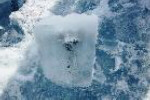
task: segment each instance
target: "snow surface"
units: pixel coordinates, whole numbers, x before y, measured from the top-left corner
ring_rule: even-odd
[[[7,83],[9,80],[14,74],[17,70],[19,64],[19,60],[21,57],[19,54],[19,49],[17,48],[8,48],[10,49],[5,48],[1,48],[0,51],[0,77],[1,75],[0,80],[0,94],[2,94],[3,90],[7,84]]]
[[[18,24],[23,29],[25,36],[22,42],[18,44],[11,47],[5,48],[0,48],[0,54],[1,60],[0,66],[4,66],[0,68],[0,76],[4,76],[0,80],[0,87],[2,92],[6,87],[7,92],[9,92],[4,94],[9,97],[5,100],[13,99],[11,98],[17,97],[18,100],[45,100],[54,99],[57,97],[60,99],[67,97],[68,98],[74,99],[78,98],[89,99],[89,98],[94,100],[95,98],[105,100],[123,100],[121,99],[130,100],[141,99],[143,95],[145,100],[149,100],[150,96],[149,97],[150,92],[148,91],[147,96],[144,90],[150,85],[148,79],[150,71],[148,71],[149,61],[149,55],[143,51],[150,52],[145,45],[150,43],[145,39],[149,39],[149,28],[149,11],[146,9],[150,9],[149,0],[140,0],[136,2],[135,0],[100,0],[100,4],[94,4],[95,0],[59,0],[62,2],[57,4],[60,9],[58,14],[66,15],[77,10],[77,12],[92,13],[97,14],[101,21],[104,25],[100,25],[99,28],[103,27],[102,28],[99,34],[98,40],[100,41],[100,45],[98,45],[97,50],[99,53],[97,58],[96,69],[92,72],[93,82],[92,86],[84,90],[76,89],[71,90],[67,88],[60,87],[53,84],[49,84],[49,81],[45,80],[40,76],[39,81],[34,73],[36,71],[35,66],[43,68],[47,68],[49,67],[38,66],[39,61],[42,54],[38,52],[37,45],[38,47],[40,43],[37,44],[38,40],[34,41],[38,36],[34,38],[33,29],[36,25],[36,23],[47,16],[51,16],[50,10],[52,6],[56,0],[28,0],[19,11],[13,12],[10,16],[12,24]],[[68,41],[76,41],[80,39],[75,36],[73,31],[66,33],[64,40],[59,39],[66,44],[72,43]],[[53,36],[53,34],[47,33],[40,39],[44,41],[43,38],[50,38],[46,40],[44,40],[49,42],[51,38],[45,36]],[[137,45],[141,46],[141,49],[134,47]],[[74,34],[68,36],[68,33]],[[89,9],[91,8],[96,8],[93,10]],[[62,46],[56,48],[61,49]],[[68,52],[64,48],[64,52]],[[144,50],[141,50],[143,45]],[[52,78],[47,75],[47,78]],[[47,61],[48,65],[51,63]],[[93,62],[93,57],[89,57],[92,59]],[[50,46],[46,42],[46,45]],[[22,85],[20,81],[24,83]],[[116,35],[113,37],[114,33]],[[142,42],[144,42],[142,46]]]
[[[80,87],[88,86],[91,84],[92,78],[92,70],[95,58],[95,46],[97,38],[98,28],[98,18],[94,15],[77,14],[73,13],[75,14],[70,14],[64,17],[58,16],[49,16],[45,18],[38,23],[36,25],[34,30],[35,36],[35,38],[37,42],[41,57],[40,62],[41,60],[41,66],[43,70],[46,77],[52,81],[53,81],[58,84],[63,84],[69,86],[82,86]]]
[[[10,16],[11,20],[11,23],[15,24],[19,24],[23,29],[25,34],[25,36],[24,40],[20,43],[11,47],[1,47],[0,50],[0,86],[0,96],[3,92],[3,91],[7,85],[11,78],[15,78],[12,76],[14,76],[20,80],[26,80],[27,77],[21,76],[23,75],[18,74],[18,71],[22,65],[23,64],[19,64],[23,62],[24,62],[25,56],[27,49],[33,40],[34,37],[32,35],[32,30],[36,21],[37,21],[44,16],[47,15],[48,10],[54,5],[55,0],[26,0],[26,4],[24,5],[23,6],[19,11],[13,12],[12,13]],[[32,79],[30,76],[29,79]],[[5,1],[7,0],[2,0]],[[2,2],[1,0],[0,3]]]

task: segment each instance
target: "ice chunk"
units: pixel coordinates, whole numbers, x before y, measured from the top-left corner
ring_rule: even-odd
[[[40,53],[41,63],[41,67],[46,77],[56,84],[65,86],[86,87],[90,85],[92,80],[92,70],[95,58],[95,45],[97,40],[98,20],[97,16],[93,15],[79,14],[74,14],[76,13],[72,14],[71,14],[64,17],[60,16],[50,16],[45,18],[38,23],[36,25],[34,29],[35,37],[37,45],[38,43],[38,48]]]

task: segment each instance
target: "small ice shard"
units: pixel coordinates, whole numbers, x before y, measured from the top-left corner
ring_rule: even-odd
[[[98,20],[97,16],[93,15],[79,14],[71,14],[64,17],[60,16],[50,16],[45,18],[36,24],[34,30],[36,43],[38,44],[38,48],[40,53],[41,63],[41,67],[46,77],[56,84],[65,86],[74,87],[86,87],[90,86],[92,79],[92,70],[95,58],[95,45],[97,40]]]

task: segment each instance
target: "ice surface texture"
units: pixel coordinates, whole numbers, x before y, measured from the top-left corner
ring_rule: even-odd
[[[43,70],[46,77],[52,81],[56,82],[57,84],[61,84],[71,86],[88,86],[91,84],[92,78],[92,69],[94,65],[95,57],[95,47],[97,39],[98,25],[98,19],[95,15],[77,14],[71,14],[64,17],[58,16],[49,16],[45,18],[38,23],[36,25],[34,31],[36,40],[40,51],[41,61],[41,66]]]
[[[22,9],[15,13],[11,14],[11,18],[16,19],[15,21],[22,24],[21,25],[25,33],[25,41],[31,41],[31,44],[36,39],[35,43],[27,48],[26,54],[24,57],[26,58],[23,62],[20,68],[22,77],[15,80],[16,76],[10,81],[2,96],[2,100],[11,100],[15,99],[22,100],[141,100],[145,99],[149,100],[149,96],[150,72],[150,17],[150,11],[149,0],[58,0],[53,8],[49,9],[49,5],[52,0],[27,0],[27,2]],[[62,56],[66,58],[64,62],[66,62],[68,57],[78,48],[79,50],[80,44],[79,37],[74,37],[77,32],[64,32],[66,36],[59,36],[65,38],[60,38],[61,42],[51,41],[55,39],[47,36],[56,37],[51,32],[47,33],[41,33],[46,35],[35,36],[39,34],[33,34],[32,32],[36,22],[41,20],[45,20],[51,19],[49,13],[56,15],[64,16],[68,15],[74,12],[81,14],[94,14],[98,16],[99,21],[97,43],[95,49],[96,49],[94,69],[92,76],[92,84],[88,87],[74,87],[72,85],[81,85],[81,82],[72,84],[70,79],[70,84],[64,83],[64,81],[60,82],[63,84],[57,84],[60,83],[56,79],[52,81],[52,77],[49,77],[49,73],[46,74],[50,69],[45,70],[46,66],[42,66],[43,61],[41,59],[41,64],[39,64],[40,57],[46,58],[45,55],[52,59],[48,51],[47,50],[45,54],[40,51],[46,50],[43,41],[47,46],[50,50],[50,46],[46,43],[55,44],[57,50],[59,47],[58,53],[63,50],[63,54],[59,54],[61,57],[66,51],[69,56]],[[75,60],[70,60],[66,65],[65,63],[63,67],[67,69],[65,72],[72,68],[69,64]],[[49,16],[49,18],[43,19],[43,15]],[[39,49],[39,54],[36,48],[38,43]],[[68,40],[67,34],[72,34]],[[72,87],[62,87],[65,84]],[[48,66],[51,61],[46,61]],[[56,25],[64,27],[66,25]],[[47,26],[43,26],[42,31]],[[63,33],[56,32],[58,35]],[[31,35],[32,39],[27,37]],[[68,25],[68,27],[72,27],[72,25]],[[43,42],[37,41],[41,39]],[[59,43],[64,43],[60,46]],[[44,31],[48,31],[51,29],[48,29]],[[56,20],[54,23],[59,22]],[[55,56],[55,60],[56,58],[61,59]],[[93,61],[92,57],[89,58]],[[49,24],[47,20],[46,24]],[[71,56],[71,59],[75,57]],[[57,74],[61,74],[63,71],[62,72]],[[77,24],[79,25],[83,23]],[[43,47],[42,49],[41,44]]]

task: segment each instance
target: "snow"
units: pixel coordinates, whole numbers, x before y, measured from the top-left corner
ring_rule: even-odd
[[[129,88],[127,82],[124,80],[118,80],[116,86],[118,90],[129,91]]]
[[[1,75],[0,80],[0,94],[2,94],[3,90],[7,84],[8,81],[9,83],[9,79],[14,75],[18,68],[20,58],[21,60],[22,58],[23,57],[19,54],[20,52],[21,51],[17,48],[8,48],[10,49],[6,48],[1,48],[0,51],[0,77]]]
[[[112,12],[111,12],[108,4],[109,0],[101,0],[100,3],[100,4],[94,11],[93,9],[93,13],[98,15],[100,18],[107,17],[113,17],[117,14]]]
[[[149,9],[150,11],[150,0],[140,0],[138,1],[141,6],[141,7],[145,8],[145,7]]]
[[[2,28],[4,27],[0,26],[0,30],[4,29]]]
[[[102,99],[105,100],[115,99],[121,90],[122,91],[130,95],[133,95],[133,99],[143,96],[139,91],[135,92],[130,89],[130,84],[127,83],[128,76],[122,76],[121,75],[122,79],[116,82],[112,81],[110,83],[106,81],[111,77],[106,76],[107,72],[104,71],[99,64],[98,69],[93,70],[93,65],[95,61],[95,47],[91,47],[96,44],[96,32],[92,31],[96,31],[96,19],[95,15],[89,15],[81,14],[83,15],[73,14],[63,17],[59,16],[55,16],[50,13],[50,10],[57,0],[26,0],[26,3],[18,11],[14,12],[10,15],[11,23],[18,25],[23,29],[25,36],[22,42],[18,44],[11,47],[1,47],[0,50],[0,94],[2,94],[4,89],[7,87],[11,90],[10,94],[20,96],[19,100],[23,99],[21,97],[20,85],[22,85],[17,81],[25,82],[33,80],[35,69],[29,74],[18,73],[20,70],[27,71],[31,69],[31,67],[39,67],[39,65],[33,65],[35,64],[41,63],[40,67],[43,70],[46,77],[57,85],[73,86],[78,87],[86,87],[91,85],[92,80],[96,81],[103,86],[103,85],[111,85],[112,87],[109,94],[103,95],[103,90],[101,91],[96,91],[102,87],[97,87],[97,89],[93,89],[88,96],[92,96],[93,93],[94,96],[101,97],[100,94],[102,94]],[[118,47],[113,50],[108,47],[104,45],[100,45],[98,48],[112,55],[115,60],[114,69],[111,73],[119,72],[125,66],[131,68],[128,72],[136,78],[139,78],[139,82],[135,84],[135,86],[148,87],[149,85],[148,81],[146,80],[149,76],[150,71],[147,73],[143,72],[141,75],[137,73],[138,69],[138,65],[131,65],[133,60],[141,60],[140,56],[136,56],[136,50],[132,50],[134,49],[132,44],[128,44],[118,41]],[[104,18],[112,18],[121,13],[112,12],[109,4],[109,0],[100,0],[100,4],[95,9],[90,12],[98,15],[100,21]],[[130,8],[136,4],[128,1],[131,0],[120,0],[118,1],[123,7],[123,9]],[[150,4],[149,0],[139,0],[140,8],[144,8],[150,9]],[[122,58],[123,46],[125,49],[125,51],[129,52],[131,57],[126,59],[130,62],[124,63]],[[148,22],[144,17],[141,25],[141,29],[139,33],[143,30],[142,27],[150,27],[143,23],[143,21]],[[150,89],[143,99],[146,100],[150,100]],[[143,67],[147,66],[149,62],[144,62]],[[12,87],[8,87],[8,83],[12,83]],[[32,88],[33,89],[29,89],[32,93],[36,90]],[[139,21],[135,24],[140,24],[141,20],[139,17]],[[8,0],[1,0],[0,4],[6,1]],[[63,3],[65,7],[67,1]],[[79,31],[81,27],[84,30]],[[82,97],[85,95],[79,93]],[[4,29],[0,26],[0,30]],[[34,34],[33,31],[34,26],[35,27]],[[109,86],[105,91],[109,90]],[[119,16],[117,20],[120,20],[120,17]],[[95,92],[102,92],[98,94]],[[77,2],[81,0],[75,0]],[[48,89],[50,87],[44,87]],[[25,95],[30,93],[29,91]],[[123,31],[120,29],[121,33]],[[94,33],[92,37],[92,32]],[[149,57],[149,55],[144,57]],[[33,85],[38,85],[34,83]],[[75,4],[73,7],[76,7]],[[125,20],[123,18],[121,20]],[[119,33],[117,30],[117,34]],[[115,98],[112,97],[116,96]],[[72,8],[70,9],[76,9]],[[146,59],[149,60],[149,58]],[[39,95],[35,94],[37,96]]]
[[[36,25],[34,31],[36,40],[38,45],[41,58],[40,60],[41,62],[41,66],[43,70],[46,77],[52,81],[60,85],[83,87],[88,86],[91,84],[92,78],[92,68],[94,63],[95,57],[95,46],[97,38],[98,23],[98,19],[95,15],[77,14],[73,13],[68,15],[64,17],[58,16],[49,16],[45,18],[38,23]],[[89,27],[90,24],[90,29]]]
[[[25,80],[29,80],[26,78],[33,79],[29,76],[26,77],[19,74],[18,71],[22,65],[23,60],[25,59],[25,55],[28,48],[32,42],[34,38],[32,34],[32,30],[34,26],[36,21],[41,20],[39,19],[46,15],[47,15],[49,11],[48,10],[55,4],[53,3],[57,0],[26,0],[26,2],[23,6],[23,7],[19,9],[19,11],[14,12],[10,15],[11,23],[20,25],[24,31],[25,35],[25,37],[23,41],[18,44],[11,47],[1,47],[0,50],[0,86],[0,95],[2,94],[4,89],[7,85],[11,79],[11,78],[15,78],[12,76],[14,76],[19,79]],[[4,1],[6,0],[2,0],[0,3]],[[0,28],[1,29],[2,29],[1,25]]]

